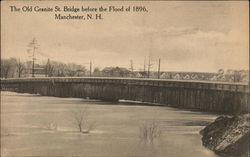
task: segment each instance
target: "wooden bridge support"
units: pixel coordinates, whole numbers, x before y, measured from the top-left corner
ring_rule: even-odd
[[[5,90],[26,93],[38,94],[46,96],[67,97],[98,99],[110,101],[117,101],[120,99],[138,101],[152,103],[156,103],[184,108],[198,109],[204,111],[208,111],[228,113],[234,114],[239,113],[249,112],[249,90],[248,85],[240,84],[233,84],[202,82],[183,82],[160,80],[118,79],[96,78],[43,78],[41,79],[17,79],[1,80],[1,90]]]

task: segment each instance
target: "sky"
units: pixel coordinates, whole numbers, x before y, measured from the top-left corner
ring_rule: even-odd
[[[142,70],[144,66],[144,60],[148,61],[150,59],[153,65],[152,69],[157,71],[158,59],[161,58],[161,71],[214,72],[221,68],[226,69],[249,69],[249,10],[247,1],[242,1],[238,2],[234,1],[201,1],[197,2],[187,1],[148,1],[140,2],[130,1],[126,2],[118,1],[103,2],[93,1],[82,2],[76,1],[72,2],[60,1],[55,2],[48,1],[30,2],[4,1],[1,7],[1,57],[4,58],[16,57],[23,61],[30,60],[27,53],[28,45],[34,37],[39,43],[39,52],[42,54],[37,54],[37,63],[44,63],[49,58],[53,60],[68,63],[75,63],[87,66],[91,59],[94,67],[118,66],[129,68],[131,59],[135,70]],[[55,12],[43,13],[39,13],[35,12],[31,13],[10,12],[10,5],[15,5],[19,7],[27,5],[44,7],[48,6],[52,7],[57,6],[89,6],[93,7],[108,6],[146,6],[149,12],[139,13],[134,12],[110,13],[103,13],[103,20],[55,20],[54,16]]]

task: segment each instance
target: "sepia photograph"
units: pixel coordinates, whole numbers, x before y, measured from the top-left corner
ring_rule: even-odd
[[[163,1],[159,0],[151,1],[106,1],[56,0],[2,0],[1,5],[1,145],[1,157],[8,157],[249,157],[249,99],[249,1]]]

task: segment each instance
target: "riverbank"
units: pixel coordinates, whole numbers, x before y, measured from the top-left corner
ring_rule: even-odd
[[[245,115],[235,116],[221,116],[217,118],[214,122],[210,124],[202,130],[201,129],[200,133],[203,137],[202,136],[202,141],[203,145],[211,150],[212,150],[217,154],[224,157],[248,157],[249,151],[249,122],[250,114],[243,114]]]

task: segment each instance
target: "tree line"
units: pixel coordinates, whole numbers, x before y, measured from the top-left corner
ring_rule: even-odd
[[[90,69],[89,69],[82,65],[73,63],[65,63],[56,61],[52,61],[48,59],[48,61],[44,64],[35,64],[34,68],[35,74],[36,77],[40,76],[45,77],[77,77],[90,76]],[[7,59],[1,59],[1,78],[13,78],[30,77],[32,76],[33,68],[32,61],[25,61],[25,62],[15,58],[9,58]],[[96,67],[93,71],[93,72],[92,76],[96,76],[115,77],[127,77],[132,76],[131,71],[126,68],[118,67],[106,67],[101,70],[100,68]]]
[[[123,77],[146,78],[158,78],[163,79],[186,80],[201,80],[212,81],[235,82],[247,82],[249,79],[249,70],[234,70],[230,69],[226,70],[220,69],[215,73],[199,72],[167,72],[161,71],[159,76],[159,72],[155,71],[146,71],[148,70],[137,71],[130,67],[131,68],[117,67],[119,66],[113,67],[105,67],[101,69],[97,67],[93,71],[90,69],[85,67],[85,66],[73,63],[64,63],[56,61],[52,61],[48,59],[45,64],[35,64],[34,69],[36,78],[37,76],[45,77],[82,77],[86,76],[105,77]],[[32,66],[32,61],[23,62],[18,59],[14,58],[7,59],[1,59],[1,78],[14,78],[27,77],[31,77],[33,65]]]
[[[34,69],[36,76],[40,76],[53,77],[51,76],[57,77],[76,76],[84,76],[85,72],[87,71],[85,67],[84,66],[73,63],[68,63],[68,64],[60,62],[48,60],[46,64],[42,65],[38,64],[35,64]],[[1,78],[13,78],[26,77],[30,77],[32,73],[33,68],[32,65],[32,61],[29,61],[23,62],[15,58],[10,58],[8,59],[1,59]]]

